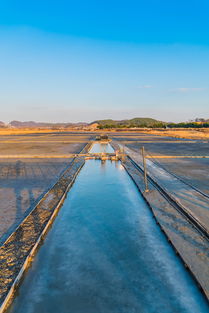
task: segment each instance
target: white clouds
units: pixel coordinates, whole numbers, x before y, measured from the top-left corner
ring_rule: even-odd
[[[176,88],[169,91],[184,93],[194,92],[198,92],[208,90],[208,88],[202,88],[204,87],[198,88],[192,88],[183,87],[179,88]]]
[[[207,87],[182,87],[178,88],[175,88],[167,90],[170,92],[179,93],[185,93],[198,92],[205,91],[209,90],[209,88]],[[148,89],[155,88],[151,85],[142,85],[137,87],[139,89]]]
[[[141,85],[143,86],[138,86],[139,89],[149,89],[154,87],[150,85]]]

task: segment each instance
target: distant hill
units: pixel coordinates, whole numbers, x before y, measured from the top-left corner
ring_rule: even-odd
[[[75,123],[51,123],[41,122],[27,121],[23,122],[19,121],[13,121],[9,123],[10,125],[11,126],[15,128],[60,128],[77,127],[81,127],[86,126],[89,124],[87,123],[81,123],[83,122]]]
[[[9,126],[13,128],[52,128],[56,129],[61,128],[83,128],[87,127],[91,129],[93,129],[100,128],[98,129],[107,128],[133,128],[137,127],[141,128],[146,127],[162,127],[166,125],[166,123],[150,118],[135,118],[131,119],[119,120],[108,119],[95,121],[91,123],[81,123],[83,122],[75,123],[48,123],[44,122],[26,121],[23,122],[14,120],[9,123]]]
[[[0,121],[0,128],[5,128],[6,126],[6,124],[4,122]]]
[[[93,131],[97,129],[109,129],[114,128],[112,129],[135,128],[166,128],[164,127],[171,128],[209,128],[209,119],[197,118],[188,122],[175,123],[169,122],[170,123],[161,121],[151,118],[141,117],[137,117],[137,118],[118,120],[109,119],[99,120],[89,123],[82,122],[74,123],[52,123],[46,122],[24,121],[25,122],[14,120],[7,124],[1,121],[0,122],[0,128],[14,128],[25,129],[23,128],[40,129],[44,128],[47,129],[67,129],[82,130],[86,130]]]
[[[93,123],[98,123],[99,126],[97,127],[102,128],[125,128],[144,127],[162,127],[166,125],[166,123],[155,119],[149,118],[132,118],[134,119],[120,120],[111,120],[113,119],[99,120],[98,120]]]

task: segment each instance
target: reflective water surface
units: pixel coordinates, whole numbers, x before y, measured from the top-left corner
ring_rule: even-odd
[[[94,143],[89,152],[92,153],[101,153],[99,152],[113,153],[114,151],[110,144],[102,143]]]
[[[62,207],[44,243],[41,247],[19,290],[18,294],[9,312],[22,313],[117,313],[197,313],[208,312],[208,307],[205,300],[160,230],[151,214],[149,209],[130,178],[120,163],[108,161],[104,163],[100,161],[88,160],[79,174]],[[99,149],[99,144],[91,150]]]

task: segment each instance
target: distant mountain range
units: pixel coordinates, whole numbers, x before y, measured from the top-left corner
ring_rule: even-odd
[[[75,123],[53,123],[41,122],[27,121],[23,122],[14,120],[15,121],[12,121],[8,124],[6,124],[2,122],[0,122],[0,127],[4,127],[21,128],[62,128],[77,127],[81,127],[88,126],[88,123],[81,123],[83,122]]]
[[[138,118],[127,119],[123,120],[115,120],[111,119],[97,120],[93,122],[89,123],[82,122],[74,123],[53,123],[45,122],[25,121],[23,122],[14,120],[7,124],[1,121],[0,122],[0,128],[40,128],[61,129],[66,128],[82,129],[93,130],[97,129],[120,128],[141,128],[145,127],[152,128],[166,128],[164,127],[173,128],[178,127],[182,128],[189,127],[196,127],[194,128],[203,127],[209,127],[209,119],[197,118],[195,120],[184,123],[169,123],[161,121],[151,118],[138,117]]]
[[[109,128],[136,127],[151,127],[155,125],[160,124],[159,127],[163,122],[150,118],[132,118],[134,119],[118,120],[107,119],[103,120],[99,120],[89,123],[82,122],[76,123],[51,123],[45,122],[25,121],[23,122],[14,120],[7,124],[0,122],[0,127],[25,128],[72,128],[85,127],[92,126],[100,128],[106,128],[111,127]]]
[[[5,127],[6,127],[6,124],[4,122],[0,121],[0,128]]]
[[[164,125],[166,125],[166,123],[155,119],[149,118],[132,118],[134,119],[118,120],[107,119],[105,120],[98,120],[93,123],[98,123],[100,129],[101,128],[123,128],[127,127],[129,128],[134,127],[153,127],[153,126],[157,127],[161,127]]]

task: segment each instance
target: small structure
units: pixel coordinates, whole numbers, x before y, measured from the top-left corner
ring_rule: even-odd
[[[98,153],[88,153],[84,155],[81,155],[85,157],[85,161],[86,160],[92,159],[104,161],[108,160],[115,161],[122,160],[122,157],[120,153],[116,152],[117,153],[111,153],[102,152]]]
[[[96,137],[96,141],[108,141],[108,135],[106,134],[100,134],[102,135],[97,135]]]

